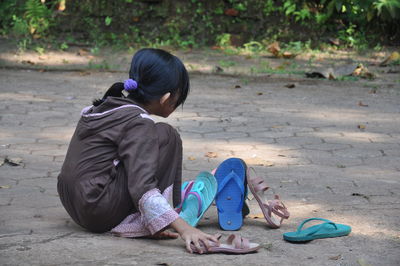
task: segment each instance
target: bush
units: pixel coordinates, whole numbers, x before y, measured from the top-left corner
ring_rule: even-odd
[[[170,45],[182,47],[194,47],[208,45],[241,45],[245,43],[251,43],[246,49],[259,49],[258,44],[280,40],[288,42],[299,41],[310,41],[315,44],[330,38],[339,38],[343,45],[350,47],[375,46],[379,43],[384,44],[398,44],[400,39],[399,32],[400,0],[365,0],[361,1],[341,0],[280,0],[219,0],[213,1],[191,0],[117,0],[113,1],[101,0],[82,0],[78,1],[66,0],[2,0],[0,4],[0,34],[7,36],[12,34],[18,38],[43,39],[58,39],[63,43],[76,41],[94,44],[98,46],[111,44],[127,46],[148,45]]]

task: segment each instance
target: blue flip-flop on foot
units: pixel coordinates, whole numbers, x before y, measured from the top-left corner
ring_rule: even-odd
[[[211,205],[215,198],[217,191],[217,182],[215,178],[211,173],[207,172],[201,172],[196,178],[189,192],[187,192],[185,198],[183,199],[181,211],[179,215],[184,220],[189,224],[194,227],[196,226],[207,210]]]
[[[218,212],[218,219],[220,227],[224,230],[236,230],[240,229],[243,223],[243,218],[242,211],[245,200],[246,188],[245,184],[247,167],[243,160],[236,158],[230,158],[221,163],[216,170],[215,177],[218,183],[218,192],[215,200]]]
[[[301,242],[310,241],[315,239],[337,237],[344,236],[348,235],[351,231],[351,227],[347,225],[341,224],[337,224],[329,220],[321,218],[311,218],[303,221],[299,226],[295,232],[288,232],[283,234],[283,238],[288,241],[293,242]],[[324,223],[312,226],[305,229],[302,229],[307,222],[317,220],[324,221]]]

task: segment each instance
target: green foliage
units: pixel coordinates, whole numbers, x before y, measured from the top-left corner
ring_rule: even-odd
[[[35,34],[39,37],[47,33],[52,21],[51,15],[51,11],[39,0],[27,0],[25,4],[25,10],[24,17],[29,27],[29,31],[31,35]]]
[[[189,0],[138,1],[128,0],[92,0],[66,1],[65,11],[56,10],[60,0],[1,0],[0,5],[0,35],[9,36],[16,39],[22,49],[37,39],[60,40],[56,47],[62,50],[68,49],[64,36],[73,36],[73,40],[67,42],[89,43],[96,47],[111,45],[122,48],[143,46],[174,46],[188,49],[202,46],[219,45],[227,54],[244,53],[259,53],[265,50],[269,43],[276,40],[288,45],[282,45],[282,49],[292,51],[308,49],[330,38],[339,38],[342,46],[363,49],[367,47],[374,47],[380,44],[400,42],[400,0],[287,0],[283,1],[265,0],[219,0],[213,1]],[[31,40],[22,42],[25,38]]]

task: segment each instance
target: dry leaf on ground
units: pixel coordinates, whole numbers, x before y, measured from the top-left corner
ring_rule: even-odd
[[[4,161],[6,163],[12,166],[17,166],[21,165],[23,160],[21,159],[23,158],[17,158],[19,157],[12,158],[6,157]]]
[[[274,56],[279,57],[281,48],[280,50],[279,42],[273,42],[273,43],[269,45],[267,49],[268,49],[268,51],[274,55]]]
[[[392,52],[390,56],[385,59],[385,60],[380,63],[380,66],[386,66],[395,61],[400,60],[400,53],[396,51],[394,52]]]
[[[341,258],[341,254],[340,254],[336,256],[329,257],[330,260],[339,260]]]
[[[207,152],[205,155],[205,157],[212,158],[214,158],[218,157],[217,153],[215,152]]]
[[[196,158],[192,156],[190,156],[189,155],[188,160],[192,161],[197,159]]]
[[[359,101],[358,106],[364,107],[368,107],[368,104],[365,104],[361,102],[363,101]]]
[[[360,124],[356,127],[360,129],[364,129],[367,127],[365,125],[361,124]]]
[[[247,217],[251,219],[255,219],[264,218],[264,215],[261,213],[257,213],[259,214],[249,214]]]
[[[286,84],[285,87],[289,88],[292,89],[290,88],[294,88],[297,86],[293,83],[289,83],[291,84]]]
[[[11,187],[8,185],[0,185],[0,189],[7,189]]]

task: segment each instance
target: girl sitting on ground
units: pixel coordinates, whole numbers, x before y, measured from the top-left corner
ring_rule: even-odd
[[[209,235],[189,225],[181,219],[161,193],[165,193],[173,189],[173,205],[177,206],[181,200],[182,144],[179,134],[170,125],[163,123],[155,123],[149,115],[153,114],[162,117],[168,117],[176,108],[184,103],[189,92],[189,77],[183,63],[176,57],[165,51],[158,49],[142,49],[135,54],[132,60],[128,81],[116,83],[111,86],[102,99],[94,101],[92,106],[83,109],[74,134],[71,140],[61,172],[58,178],[58,191],[62,203],[69,214],[76,223],[90,231],[98,233],[107,232],[114,228],[124,226],[123,220],[130,216],[130,237],[153,237],[176,238],[180,235],[185,242],[188,251],[192,253],[191,242],[199,251],[201,245],[209,246],[209,241],[218,242],[215,236]],[[178,234],[164,229],[173,228]]]

